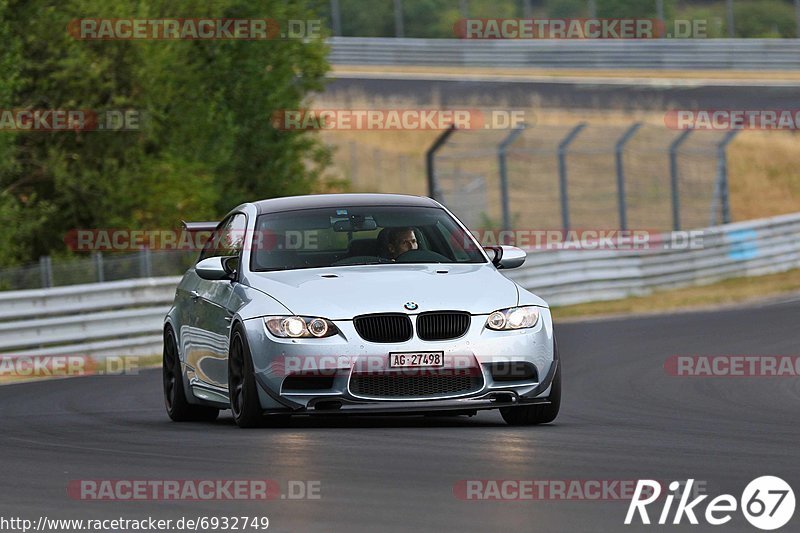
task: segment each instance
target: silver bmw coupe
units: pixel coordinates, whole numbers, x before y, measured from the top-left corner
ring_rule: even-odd
[[[212,232],[195,265],[184,274],[164,323],[163,380],[167,414],[175,421],[214,420],[221,409],[230,409],[239,427],[254,427],[285,421],[290,415],[351,414],[474,414],[479,410],[498,409],[506,422],[517,425],[548,423],[556,418],[560,405],[562,373],[548,304],[500,273],[524,264],[525,251],[507,245],[482,248],[465,226],[441,204],[427,197],[381,194],[328,194],[270,199],[236,206],[221,222],[186,222],[187,230]]]

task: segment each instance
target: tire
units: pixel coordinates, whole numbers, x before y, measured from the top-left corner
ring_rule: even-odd
[[[175,422],[214,421],[219,416],[219,409],[211,407],[190,404],[186,398],[180,359],[178,354],[177,345],[174,334],[171,328],[167,327],[164,332],[164,344],[162,366],[163,385],[165,405],[168,416]]]
[[[251,428],[281,425],[287,422],[289,418],[287,415],[275,415],[265,416],[259,399],[251,353],[244,334],[241,327],[237,326],[232,334],[228,360],[229,393],[231,408],[236,424],[241,428]]]
[[[554,359],[559,362],[552,382],[550,395],[548,396],[549,404],[532,405],[501,408],[501,415],[507,424],[516,426],[546,424],[555,420],[559,413],[561,400],[561,366],[559,358],[555,357]],[[557,348],[554,340],[554,349],[557,355]]]

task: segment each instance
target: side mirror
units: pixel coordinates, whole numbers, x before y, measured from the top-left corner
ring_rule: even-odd
[[[513,246],[503,245],[498,246],[493,246],[483,247],[492,262],[498,269],[512,269],[521,266],[526,261],[527,253],[523,250]]]
[[[233,280],[236,273],[236,268],[238,261],[238,257],[233,256],[229,257],[213,257],[205,259],[196,264],[195,271],[200,278],[207,280]]]

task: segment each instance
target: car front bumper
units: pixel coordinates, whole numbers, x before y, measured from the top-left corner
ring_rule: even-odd
[[[406,342],[393,344],[371,343],[360,339],[351,321],[334,321],[340,332],[337,336],[321,339],[281,339],[268,334],[262,318],[247,320],[244,324],[253,360],[262,408],[267,412],[290,412],[298,414],[365,413],[408,413],[446,411],[471,411],[537,403],[547,403],[551,383],[558,365],[557,354],[554,349],[552,321],[549,309],[541,308],[539,321],[532,329],[499,332],[484,328],[487,315],[473,315],[467,333],[460,338],[444,341],[423,341],[415,337]],[[355,372],[393,373],[388,367],[389,353],[443,352],[446,370],[472,371],[479,379],[479,386],[463,393],[432,395],[421,397],[378,397],[355,393],[350,384]],[[491,366],[498,363],[531,363],[536,369],[536,378],[516,381],[493,380]],[[331,376],[330,385],[318,390],[285,390],[284,378],[298,374]]]

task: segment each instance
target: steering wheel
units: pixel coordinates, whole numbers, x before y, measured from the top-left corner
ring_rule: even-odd
[[[409,250],[399,255],[395,260],[398,263],[429,262],[436,262],[440,263],[445,262],[452,262],[446,256],[429,250],[421,249],[417,249],[415,250]]]

